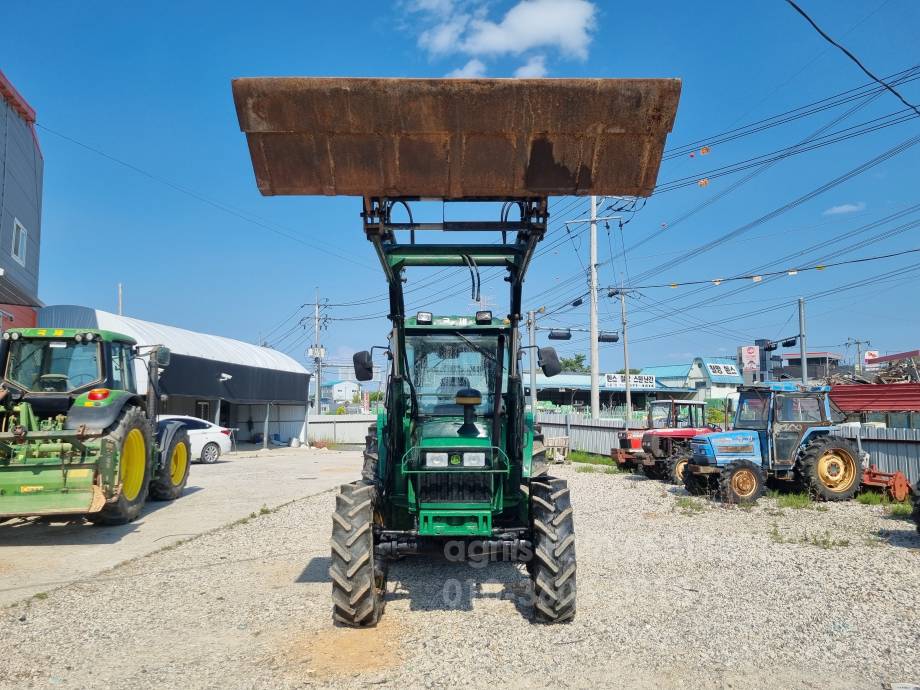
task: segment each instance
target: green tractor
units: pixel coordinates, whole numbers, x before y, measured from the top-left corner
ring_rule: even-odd
[[[241,129],[246,133],[258,185],[263,194],[363,196],[363,229],[378,258],[385,278],[391,327],[385,351],[389,360],[385,406],[369,433],[362,479],[341,486],[333,516],[331,567],[333,620],[354,627],[374,626],[383,611],[387,561],[431,547],[526,563],[533,585],[533,610],[537,622],[560,623],[574,619],[576,608],[576,557],[572,499],[566,481],[546,475],[541,439],[523,392],[520,361],[528,349],[521,344],[522,292],[526,271],[548,227],[548,195],[649,195],[654,187],[666,135],[673,123],[680,87],[677,80],[494,80],[263,78],[234,80],[233,89]],[[407,314],[404,292],[408,269],[458,267],[470,272],[473,301],[479,301],[480,267],[501,268],[511,292],[506,317],[483,310],[468,315]],[[418,222],[418,200],[442,201],[440,222]],[[559,372],[559,360],[551,347],[532,352],[547,377]],[[372,349],[354,355],[356,378],[369,381],[373,375]],[[445,220],[447,202],[463,202],[472,220]],[[417,243],[418,234],[440,239]]]
[[[81,514],[94,524],[124,524],[136,518],[148,497],[159,500],[173,500],[183,493],[188,477],[190,457],[188,433],[181,422],[157,422],[159,368],[169,365],[170,351],[163,346],[139,347],[132,338],[105,330],[62,328],[9,329],[0,342],[0,359],[3,375],[0,384],[0,520],[17,517]],[[147,358],[148,380],[146,396],[137,393],[134,359]]]

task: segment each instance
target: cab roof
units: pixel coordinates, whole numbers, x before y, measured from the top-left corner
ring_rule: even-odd
[[[750,390],[761,391],[767,390],[775,392],[829,392],[830,386],[816,385],[808,386],[803,384],[789,381],[783,381],[781,382],[767,382],[759,384],[738,387],[739,392]]]
[[[13,328],[7,329],[6,333],[18,333],[22,338],[35,339],[58,339],[62,338],[71,339],[77,335],[91,333],[96,338],[105,342],[118,342],[136,345],[138,341],[128,336],[108,330],[85,328],[37,328]]]

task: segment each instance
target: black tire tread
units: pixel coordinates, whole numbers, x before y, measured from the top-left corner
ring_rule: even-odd
[[[348,627],[368,627],[376,625],[382,611],[382,597],[379,591],[376,576],[373,531],[373,511],[378,498],[374,484],[362,480],[341,486],[336,499],[331,544],[331,564],[329,574],[332,582],[333,620]]]
[[[150,483],[149,490],[150,498],[154,500],[174,500],[182,495],[187,484],[192,458],[189,437],[187,429],[183,428],[178,430],[173,436],[168,447],[162,450],[162,466],[154,475]],[[184,443],[186,447],[186,455],[187,459],[185,473],[179,484],[173,484],[169,467],[170,460],[175,449],[180,443]]]
[[[561,623],[573,620],[576,612],[576,557],[573,513],[568,486],[565,480],[544,476],[530,482],[531,512],[534,555],[528,566],[534,588],[534,616],[537,621],[543,623]]]

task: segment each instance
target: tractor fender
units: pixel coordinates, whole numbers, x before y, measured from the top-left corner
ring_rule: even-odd
[[[101,434],[114,423],[125,406],[129,404],[135,404],[143,409],[144,403],[142,396],[126,391],[110,390],[108,397],[101,401],[92,401],[88,399],[88,392],[79,395],[69,410],[65,424],[65,429],[79,429],[84,428],[87,434]]]
[[[796,456],[798,457],[812,441],[820,437],[829,435],[830,427],[808,427],[800,440]]]
[[[155,471],[161,469],[166,460],[162,450],[169,448],[172,441],[176,434],[184,428],[185,424],[180,420],[173,419],[169,419],[158,422],[156,426],[155,445],[157,451],[154,466]]]

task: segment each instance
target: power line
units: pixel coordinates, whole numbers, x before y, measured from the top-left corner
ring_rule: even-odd
[[[875,75],[867,68],[863,64],[854,54],[832,38],[818,26],[816,22],[797,4],[792,0],[785,1],[803,17],[807,20],[810,25],[828,42],[840,50],[862,70],[865,74],[878,83],[894,95],[905,105],[915,111],[917,115],[920,115],[920,108],[909,102],[896,90],[892,86]]]

